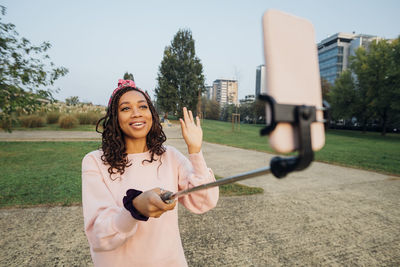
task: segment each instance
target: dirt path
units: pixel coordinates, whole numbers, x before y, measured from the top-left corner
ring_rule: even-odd
[[[340,266],[346,265],[367,266],[400,266],[400,178],[376,173],[319,163],[314,163],[306,171],[300,172],[281,180],[268,176],[248,180],[246,184],[263,187],[265,194],[245,197],[222,197],[215,209],[203,215],[194,215],[179,206],[181,235],[187,259],[190,266],[267,266],[317,265]],[[83,232],[82,207],[41,208],[0,210],[0,228],[2,232],[0,242],[0,266],[84,266],[91,265],[87,242]],[[265,153],[233,148],[204,142],[203,150],[207,163],[218,175],[225,176],[267,165],[272,155]],[[186,148],[176,127],[166,128],[168,143],[185,152]],[[47,138],[43,132],[40,136],[30,136],[31,140],[64,140],[62,132],[49,132]],[[71,132],[64,132],[71,140],[81,140],[78,133],[73,139]],[[12,140],[11,135],[0,134],[0,140]],[[91,136],[81,139],[84,140],[98,140],[98,136]]]

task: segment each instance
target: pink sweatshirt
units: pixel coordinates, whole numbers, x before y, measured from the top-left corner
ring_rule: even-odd
[[[181,242],[178,226],[178,205],[172,210],[165,213],[160,218],[151,218],[147,221],[140,221],[133,218],[128,210],[124,208],[122,200],[128,189],[134,189],[145,191],[158,187],[174,192],[216,180],[211,169],[207,168],[202,153],[190,154],[188,159],[172,146],[166,146],[166,151],[159,160],[149,163],[142,160],[151,158],[149,152],[128,155],[128,159],[131,160],[132,166],[126,168],[122,176],[114,174],[111,180],[107,170],[109,166],[104,164],[101,159],[102,152],[98,150],[88,153],[82,161],[82,197],[85,233],[88,239],[92,258],[95,266],[187,266]],[[218,187],[216,187],[180,197],[179,202],[194,213],[203,213],[216,206],[219,195]]]

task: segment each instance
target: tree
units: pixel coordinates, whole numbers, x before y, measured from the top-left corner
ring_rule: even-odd
[[[392,41],[391,45],[390,62],[390,66],[387,80],[389,84],[393,86],[392,91],[393,89],[393,97],[390,105],[393,110],[394,114],[392,121],[392,126],[398,129],[400,128],[400,35],[398,38]]]
[[[34,111],[44,99],[53,99],[52,95],[53,90],[48,88],[53,85],[55,80],[67,74],[68,70],[63,67],[55,67],[46,53],[51,46],[47,41],[38,46],[33,45],[25,38],[20,38],[15,29],[15,25],[10,23],[2,23],[2,18],[6,13],[6,8],[0,5],[0,89],[0,122],[4,130],[11,131],[12,124],[15,120],[15,113],[19,110],[28,113]]]
[[[204,118],[207,119],[219,120],[220,110],[220,106],[218,102],[214,100],[210,100],[206,98],[208,97],[203,96],[201,99],[201,109],[203,113]]]
[[[382,131],[382,135],[386,135],[386,130],[388,125],[395,115],[396,110],[399,104],[399,99],[396,92],[399,90],[398,83],[399,77],[399,68],[395,53],[399,38],[392,45],[385,40],[383,40],[371,44],[367,60],[367,69],[369,73],[369,81],[368,94],[371,98],[371,102],[370,104],[375,114],[381,123]]]
[[[209,119],[218,120],[220,116],[220,103],[215,100],[209,100],[205,108],[205,115],[207,119]]]
[[[364,125],[368,119],[375,118],[380,121],[382,130],[381,134],[385,136],[388,125],[397,118],[396,114],[399,110],[400,101],[399,84],[400,77],[399,62],[399,37],[391,42],[384,40],[376,41],[370,44],[368,51],[363,48],[359,48],[356,52],[356,56],[351,61],[351,68],[356,75],[356,83],[360,100],[358,107],[358,111],[362,114],[361,119]]]
[[[65,102],[66,100],[66,105],[69,106],[75,106],[79,104],[80,103],[79,98],[78,96],[72,96],[68,98],[66,98]]]
[[[367,57],[367,63],[366,67],[364,71],[368,73],[368,82],[367,93],[371,101],[369,103],[375,115],[381,119],[382,125],[382,134],[385,134],[388,119],[390,110],[390,96],[391,98],[390,86],[387,81],[388,76],[388,70],[390,62],[389,58],[390,54],[389,49],[390,49],[388,43],[384,40],[372,43],[370,46],[370,50]]]
[[[389,125],[398,125],[398,114],[400,110],[400,37],[390,42],[386,40],[382,40],[371,43],[368,49],[361,47],[356,50],[355,56],[350,59],[350,71],[344,71],[336,81],[329,95],[332,105],[333,117],[337,119],[340,118],[348,119],[352,117],[356,117],[365,132],[368,122],[375,121],[380,121],[383,136],[385,134]]]
[[[259,122],[261,123],[265,123],[266,117],[265,119],[266,113],[266,104],[265,102],[258,99],[256,99],[256,101],[252,103],[253,107],[253,110],[255,118],[255,123]]]
[[[130,80],[134,81],[134,78],[133,74],[126,72],[125,73],[123,77],[124,80]]]
[[[331,85],[325,78],[321,77],[321,81],[322,97],[323,99],[329,102],[330,101],[329,97],[329,93],[331,89]]]
[[[242,103],[239,107],[239,111],[241,118],[242,121],[249,122],[253,121],[254,117],[253,119],[254,112],[253,111],[252,103]]]
[[[177,113],[180,117],[182,114],[182,108],[185,106],[192,110],[196,110],[196,105],[199,98],[199,94],[205,90],[204,81],[203,68],[200,60],[195,53],[195,43],[190,30],[179,30],[174,37],[170,46],[165,47],[163,59],[159,68],[159,72],[157,78],[158,84],[155,90],[159,106],[163,111]]]
[[[352,72],[355,76],[354,82],[355,88],[355,98],[353,104],[353,114],[361,123],[363,131],[364,132],[366,131],[367,123],[372,118],[373,114],[370,103],[371,103],[371,97],[369,93],[368,94],[371,80],[370,71],[368,67],[368,51],[363,47],[359,47],[355,52],[355,56],[350,58],[350,68]]]
[[[359,101],[357,98],[357,94],[355,84],[352,75],[351,71],[345,70],[336,80],[334,85],[331,89],[329,95],[330,102],[332,115],[332,118],[336,120],[341,119],[351,119],[354,115],[358,115],[356,107]]]
[[[221,108],[220,113],[220,119],[224,121],[231,121],[232,115],[232,113],[236,113],[236,105],[232,104],[226,104]]]

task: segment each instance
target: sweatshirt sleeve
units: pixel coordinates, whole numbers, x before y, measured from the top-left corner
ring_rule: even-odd
[[[97,162],[93,154],[90,153],[83,158],[82,165],[82,200],[85,232],[91,247],[94,251],[105,251],[112,250],[120,246],[131,236],[136,232],[137,226],[137,220],[133,218],[129,212],[123,207],[118,206],[116,202],[104,181]]]
[[[188,159],[178,151],[176,151],[179,163],[178,172],[178,182],[179,190],[183,190],[207,183],[215,181],[215,178],[212,170],[208,168],[204,159],[202,152],[190,154]],[[219,195],[219,188],[217,187],[211,188],[195,192],[179,198],[180,203],[184,205],[186,208],[194,213],[203,213],[215,207],[218,201]]]

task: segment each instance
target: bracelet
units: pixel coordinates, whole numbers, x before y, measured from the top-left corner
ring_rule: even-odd
[[[144,192],[137,190],[133,189],[129,189],[126,193],[126,196],[123,197],[123,203],[125,208],[131,213],[132,217],[138,220],[145,221],[146,221],[150,218],[143,215],[134,207],[133,203],[133,199],[140,195],[140,194]]]

